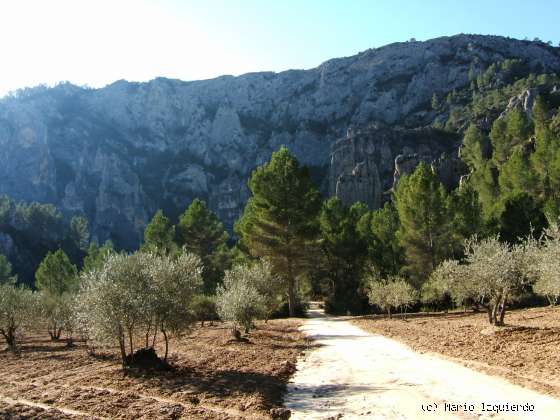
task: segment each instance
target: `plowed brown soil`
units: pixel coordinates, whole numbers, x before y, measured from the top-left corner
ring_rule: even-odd
[[[19,354],[15,355],[5,351],[0,354],[0,419],[19,419],[42,418],[47,419],[90,418],[133,419],[213,419],[270,418],[270,410],[281,406],[286,383],[295,369],[296,358],[307,346],[307,342],[298,330],[299,320],[279,320],[261,324],[247,336],[249,342],[237,342],[230,340],[229,328],[224,324],[195,328],[190,335],[171,342],[170,362],[176,368],[172,371],[158,373],[122,372],[116,349],[108,349],[94,357],[88,355],[82,342],[68,349],[63,342],[52,342],[41,331],[22,339]]]
[[[399,340],[419,352],[431,352],[446,356],[471,368],[493,375],[501,376],[510,381],[556,397],[560,397],[560,319],[560,308],[536,308],[506,312],[505,327],[490,327],[485,313],[469,313],[431,314],[425,315],[415,314],[404,320],[400,318],[390,320],[380,316],[358,318],[351,321],[356,325],[370,332],[377,333]]]

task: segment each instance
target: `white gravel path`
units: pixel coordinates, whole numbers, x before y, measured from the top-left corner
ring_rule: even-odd
[[[325,317],[320,310],[311,310],[311,316],[301,328],[319,347],[309,351],[297,364],[297,371],[288,387],[285,406],[293,412],[291,419],[321,419],[336,418],[341,414],[343,419],[518,419],[560,419],[560,400],[555,399],[512,384],[503,379],[486,375],[436,356],[416,353],[405,345],[380,335],[370,334],[340,318]],[[519,404],[519,411],[528,404],[534,408],[532,412],[492,411],[492,404]],[[466,404],[457,412],[449,411],[445,404]]]

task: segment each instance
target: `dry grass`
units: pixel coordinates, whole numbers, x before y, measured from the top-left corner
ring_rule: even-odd
[[[355,324],[366,330],[397,339],[419,352],[434,352],[460,362],[467,366],[493,375],[497,375],[519,384],[560,398],[560,311],[560,307],[555,308],[536,308],[506,312],[505,327],[493,327],[489,325],[485,313],[459,313],[418,316],[410,317],[406,320],[398,319],[389,320],[382,317],[366,317],[353,320]]]
[[[285,385],[294,370],[297,357],[308,345],[298,328],[300,320],[278,320],[259,324],[258,329],[251,332],[248,343],[231,342],[228,328],[223,324],[195,328],[189,336],[172,341],[170,361],[176,369],[169,372],[154,373],[122,372],[116,349],[94,357],[88,355],[83,344],[68,349],[63,342],[53,344],[42,331],[28,336],[21,344],[21,352],[18,356],[7,352],[0,353],[0,418],[45,418],[60,419],[71,418],[168,419],[182,418],[205,419],[269,418],[269,410],[281,406]]]

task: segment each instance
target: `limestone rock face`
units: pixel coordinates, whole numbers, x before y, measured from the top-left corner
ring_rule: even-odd
[[[460,177],[466,171],[458,156],[459,136],[430,128],[418,129],[394,128],[377,124],[360,130],[349,130],[347,136],[336,141],[332,149],[330,175],[330,194],[336,196],[347,205],[359,200],[373,209],[379,208],[387,198],[401,176],[412,172],[421,161],[432,166],[444,185],[449,189],[458,184]]]
[[[65,84],[52,88],[33,88],[0,100],[0,192],[15,199],[53,203],[67,215],[82,214],[89,218],[94,237],[101,241],[110,238],[120,246],[131,248],[139,244],[145,225],[159,207],[174,218],[196,197],[207,200],[229,229],[241,212],[248,196],[246,182],[252,170],[269,159],[272,151],[285,144],[311,172],[324,194],[338,194],[348,202],[358,198],[376,208],[383,200],[383,193],[392,187],[397,154],[425,156],[427,146],[431,163],[445,151],[451,156],[456,151],[435,143],[441,139],[417,139],[412,129],[429,125],[435,117],[430,105],[434,92],[441,98],[452,90],[467,87],[469,70],[508,58],[521,58],[533,67],[560,71],[560,50],[542,44],[491,36],[459,35],[422,42],[405,42],[368,50],[351,57],[330,60],[313,69],[255,73],[191,82],[158,78],[146,83],[119,81],[100,89],[87,89]],[[349,126],[366,127],[375,122],[392,130],[374,131],[351,147],[343,141],[337,146],[335,142],[344,136]],[[396,140],[397,126],[409,131],[404,140]]]

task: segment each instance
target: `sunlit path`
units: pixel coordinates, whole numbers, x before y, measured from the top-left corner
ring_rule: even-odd
[[[340,318],[326,317],[319,309],[311,310],[311,317],[302,328],[320,346],[310,352],[298,364],[298,369],[289,386],[285,406],[293,411],[293,419],[321,419],[342,414],[345,418],[408,419],[442,419],[449,418],[472,419],[484,418],[501,419],[549,419],[558,418],[560,411],[560,401],[514,385],[502,379],[485,375],[439,357],[415,353],[405,345],[382,336],[369,334]],[[522,404],[534,405],[534,412],[501,412],[483,411],[483,403],[487,405],[494,404],[520,404],[517,410],[523,410]],[[455,413],[447,404],[473,404],[468,408],[461,407]]]

